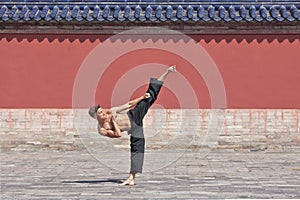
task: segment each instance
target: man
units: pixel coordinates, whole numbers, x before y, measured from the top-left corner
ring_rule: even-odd
[[[117,138],[121,137],[123,132],[126,131],[130,134],[131,160],[131,165],[129,178],[124,182],[120,185],[134,185],[135,181],[135,177],[136,173],[142,173],[143,162],[144,160],[145,140],[143,130],[143,119],[146,114],[148,110],[155,101],[164,82],[167,76],[172,72],[176,72],[175,66],[172,66],[167,69],[165,73],[158,78],[151,78],[147,92],[142,96],[136,99],[132,100],[125,104],[120,106],[107,109],[102,109],[99,105],[91,107],[89,111],[89,115],[98,120],[98,131],[100,135],[106,136],[112,138]]]

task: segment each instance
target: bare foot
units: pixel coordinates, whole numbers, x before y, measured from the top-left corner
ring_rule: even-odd
[[[170,67],[168,69],[169,72],[176,72],[176,65],[174,65]]]
[[[128,179],[119,185],[123,186],[128,185],[128,186],[132,186],[136,183],[134,183],[134,179]]]

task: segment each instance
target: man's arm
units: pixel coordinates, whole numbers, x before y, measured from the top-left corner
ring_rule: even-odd
[[[111,110],[112,110],[117,113],[119,113],[123,111],[127,110],[131,108],[140,102],[141,100],[146,99],[150,97],[150,94],[148,93],[144,93],[146,94],[135,99],[130,101],[127,103],[120,106],[111,108]]]
[[[118,138],[122,136],[122,133],[120,129],[114,119],[115,118],[112,118],[112,122],[113,128],[110,129],[104,128],[99,125],[98,126],[98,130],[99,134],[112,138]]]

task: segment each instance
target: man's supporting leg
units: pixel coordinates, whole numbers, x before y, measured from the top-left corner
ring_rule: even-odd
[[[131,130],[130,140],[131,154],[131,162],[130,173],[142,173],[143,164],[144,160],[145,144],[145,140],[144,136],[143,127],[133,122],[132,124],[133,126]]]
[[[130,137],[131,157],[130,175],[128,179],[123,183],[120,185],[134,185],[135,174],[138,173],[142,173],[143,164],[144,160],[145,144],[145,140],[143,132],[143,127],[138,125],[134,122],[132,122],[132,126],[130,132],[131,136]]]

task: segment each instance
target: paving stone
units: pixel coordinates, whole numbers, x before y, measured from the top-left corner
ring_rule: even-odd
[[[275,198],[279,199],[294,198],[300,198],[300,157],[298,152],[273,153],[263,152],[235,152],[213,151],[203,157],[195,150],[187,151],[179,158],[165,167],[138,175],[136,179],[136,185],[131,187],[118,186],[120,182],[127,178],[129,166],[123,167],[127,170],[122,170],[118,167],[114,168],[110,165],[126,163],[117,161],[117,159],[124,158],[117,153],[110,152],[111,162],[108,158],[101,160],[84,150],[76,151],[47,151],[23,152],[13,151],[1,152],[1,199],[109,199],[193,199],[256,198],[260,199]],[[144,160],[150,166],[156,167],[155,162],[159,162],[159,158],[155,160]],[[95,153],[104,153],[100,151]],[[126,154],[124,157],[129,158]]]

